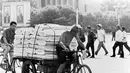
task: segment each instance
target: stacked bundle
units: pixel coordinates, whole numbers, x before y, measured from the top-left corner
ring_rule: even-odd
[[[36,33],[34,28],[20,28],[16,30],[16,33],[14,43],[14,56],[26,56],[30,53],[28,52],[32,52],[29,50],[33,50],[30,46],[30,40],[31,38],[30,37],[34,36]]]
[[[54,25],[53,26],[47,25],[37,25],[34,30],[34,28],[22,28],[17,30],[16,33],[14,43],[14,56],[19,56],[36,57],[44,59],[53,59],[57,58],[55,46],[55,44],[57,44],[59,40],[60,35],[65,31],[69,29],[70,27],[68,29],[64,26]]]

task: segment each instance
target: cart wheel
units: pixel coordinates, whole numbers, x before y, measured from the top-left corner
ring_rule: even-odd
[[[36,69],[34,64],[30,61],[25,61],[23,64],[22,69],[22,73],[36,73]]]
[[[90,70],[89,66],[85,65],[81,65],[78,69],[79,70],[75,73],[92,73],[91,68]]]

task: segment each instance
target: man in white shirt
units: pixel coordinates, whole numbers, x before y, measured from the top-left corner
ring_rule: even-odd
[[[104,44],[105,40],[105,32],[102,28],[102,25],[101,24],[97,24],[97,29],[98,27],[97,34],[97,38],[99,42],[97,50],[95,53],[97,55],[102,46],[103,50],[104,48],[105,54],[106,56],[108,53],[108,52]]]
[[[124,58],[123,43],[122,44],[123,37],[123,33],[120,28],[122,27],[118,26],[117,25],[117,30],[115,36],[115,41],[116,41],[113,47],[113,55],[110,57],[115,57],[116,56],[115,52],[117,47],[119,46],[120,54],[120,58]]]
[[[125,27],[122,27],[123,37],[123,38],[122,42],[125,48],[130,52],[130,48],[127,43],[127,34],[125,30]],[[120,54],[121,51],[120,50],[120,48],[118,53],[120,56],[121,53]]]

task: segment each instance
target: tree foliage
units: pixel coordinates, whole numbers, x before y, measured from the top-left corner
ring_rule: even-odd
[[[71,25],[75,24],[76,20],[76,14],[73,8],[72,8],[68,6],[48,6],[44,7],[44,8],[31,11],[31,21],[30,19],[31,26],[34,26],[35,24],[50,23],[56,23],[62,25]],[[82,22],[82,14],[79,13],[79,23]]]
[[[54,23],[62,25],[71,25],[76,24],[76,13],[74,9],[68,6],[47,6],[45,7],[40,9],[36,9],[32,11],[31,12],[31,21],[30,19],[31,26],[35,26],[35,24],[51,23]],[[88,26],[88,25],[92,26],[92,28],[96,29],[96,24],[102,24],[104,29],[107,31],[105,32],[110,32],[114,30],[115,30],[115,28],[117,24],[117,19],[115,15],[111,15],[111,16],[107,14],[104,15],[104,14],[100,12],[95,12],[97,13],[89,13],[86,15],[81,15],[83,14],[79,13],[79,24],[84,28]],[[127,16],[123,16],[121,19],[121,26],[122,26],[126,27],[127,31],[130,31],[129,28],[130,30],[129,26],[130,28],[129,22],[130,24],[130,18]]]
[[[117,19],[116,16],[112,15],[114,16],[103,15],[102,13],[98,12],[93,14],[90,13],[84,16],[83,17],[83,23],[85,26],[85,27],[89,25],[93,27],[95,29],[96,28],[96,24],[102,24],[104,29],[107,31],[105,32],[110,32],[115,30],[115,26],[116,28],[118,21],[117,23]],[[126,30],[130,32],[130,23],[129,25],[130,21],[130,17],[128,16],[123,16],[121,19],[120,23],[121,25],[122,26],[126,28]]]

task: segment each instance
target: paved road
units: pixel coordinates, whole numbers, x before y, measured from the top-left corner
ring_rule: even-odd
[[[111,58],[110,56],[112,53],[112,47],[114,43],[115,42],[111,42],[111,37],[112,36],[108,35],[105,37],[107,38],[106,42],[105,46],[106,44],[107,49],[109,52],[110,53],[106,56],[105,57],[104,52],[101,48],[101,50],[98,55],[97,55],[95,59],[87,58],[84,60],[83,59],[84,64],[86,64],[91,68],[92,72],[93,73],[130,73],[130,54],[125,48],[124,50],[125,54],[125,58],[124,59],[120,58],[118,57],[120,56],[116,56],[116,58]],[[17,70],[17,73],[21,73],[21,69],[19,68],[15,69]],[[98,41],[96,41],[95,44],[95,49],[96,49]],[[0,73],[4,73],[5,72],[1,69],[0,68]],[[130,45],[130,41],[128,41],[129,46]],[[128,40],[130,40],[130,37],[128,37]],[[10,73],[12,72],[7,72]]]

